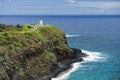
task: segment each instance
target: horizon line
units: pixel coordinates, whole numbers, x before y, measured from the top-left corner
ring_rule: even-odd
[[[34,14],[27,14],[29,15],[25,14],[7,14],[3,15],[5,14],[0,14],[0,16],[120,16],[120,14],[116,15],[117,14],[36,14],[38,15]]]

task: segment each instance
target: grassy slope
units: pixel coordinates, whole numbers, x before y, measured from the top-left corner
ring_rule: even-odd
[[[51,68],[53,63],[55,63],[59,62],[63,59],[65,59],[71,57],[72,50],[68,47],[65,36],[64,32],[62,31],[58,28],[54,26],[49,25],[45,25],[47,26],[41,27],[38,29],[37,30],[26,33],[19,34],[21,33],[17,32],[19,33],[8,32],[3,34],[0,34],[0,63],[1,61],[0,68],[0,80],[5,80],[3,79],[9,80],[13,79],[18,78],[21,80],[28,80],[29,77],[36,79],[38,79],[38,75],[40,77],[42,77],[51,73]]]

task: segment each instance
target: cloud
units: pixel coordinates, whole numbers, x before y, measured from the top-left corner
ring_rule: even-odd
[[[76,7],[76,11],[80,13],[96,14],[120,14],[120,1],[99,1],[85,2],[77,0],[75,3],[70,3],[69,1],[69,3],[62,5],[65,6],[70,7],[70,8],[74,7],[74,10]]]
[[[105,9],[114,8],[120,8],[120,2],[80,2],[79,1],[78,6],[83,6],[92,7]]]
[[[74,4],[67,4],[65,5],[72,6],[76,6],[83,7],[87,7],[98,8],[105,9],[116,8],[120,8],[120,2],[119,1],[117,2],[118,1],[109,2],[105,1],[107,2],[103,1],[101,2],[78,2]]]
[[[67,2],[72,3],[76,3],[78,1],[76,0],[66,0]]]

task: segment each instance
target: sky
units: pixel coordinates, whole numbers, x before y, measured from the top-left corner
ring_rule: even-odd
[[[120,0],[0,0],[0,15],[120,15]]]

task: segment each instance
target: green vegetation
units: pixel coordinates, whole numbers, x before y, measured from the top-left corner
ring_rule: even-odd
[[[30,80],[25,76],[33,77],[31,78],[37,79],[37,77],[38,75],[42,77],[51,73],[51,68],[53,63],[57,63],[58,62],[62,59],[64,59],[67,57],[71,56],[72,50],[68,47],[64,32],[62,31],[57,27],[49,25],[45,25],[44,27],[39,27],[35,30],[31,30],[33,29],[28,25],[22,25],[24,26],[19,25],[8,27],[9,25],[0,24],[0,63],[1,61],[0,68],[0,80],[12,80],[16,75],[19,80]]]
[[[21,31],[24,32],[22,31],[27,31],[31,30],[31,26],[26,24],[24,25],[20,25],[18,24],[14,26],[15,25],[10,25],[0,24],[0,34],[9,33],[20,33]]]
[[[22,29],[23,31],[27,31],[31,29],[29,25],[25,24],[26,25],[23,25]]]

